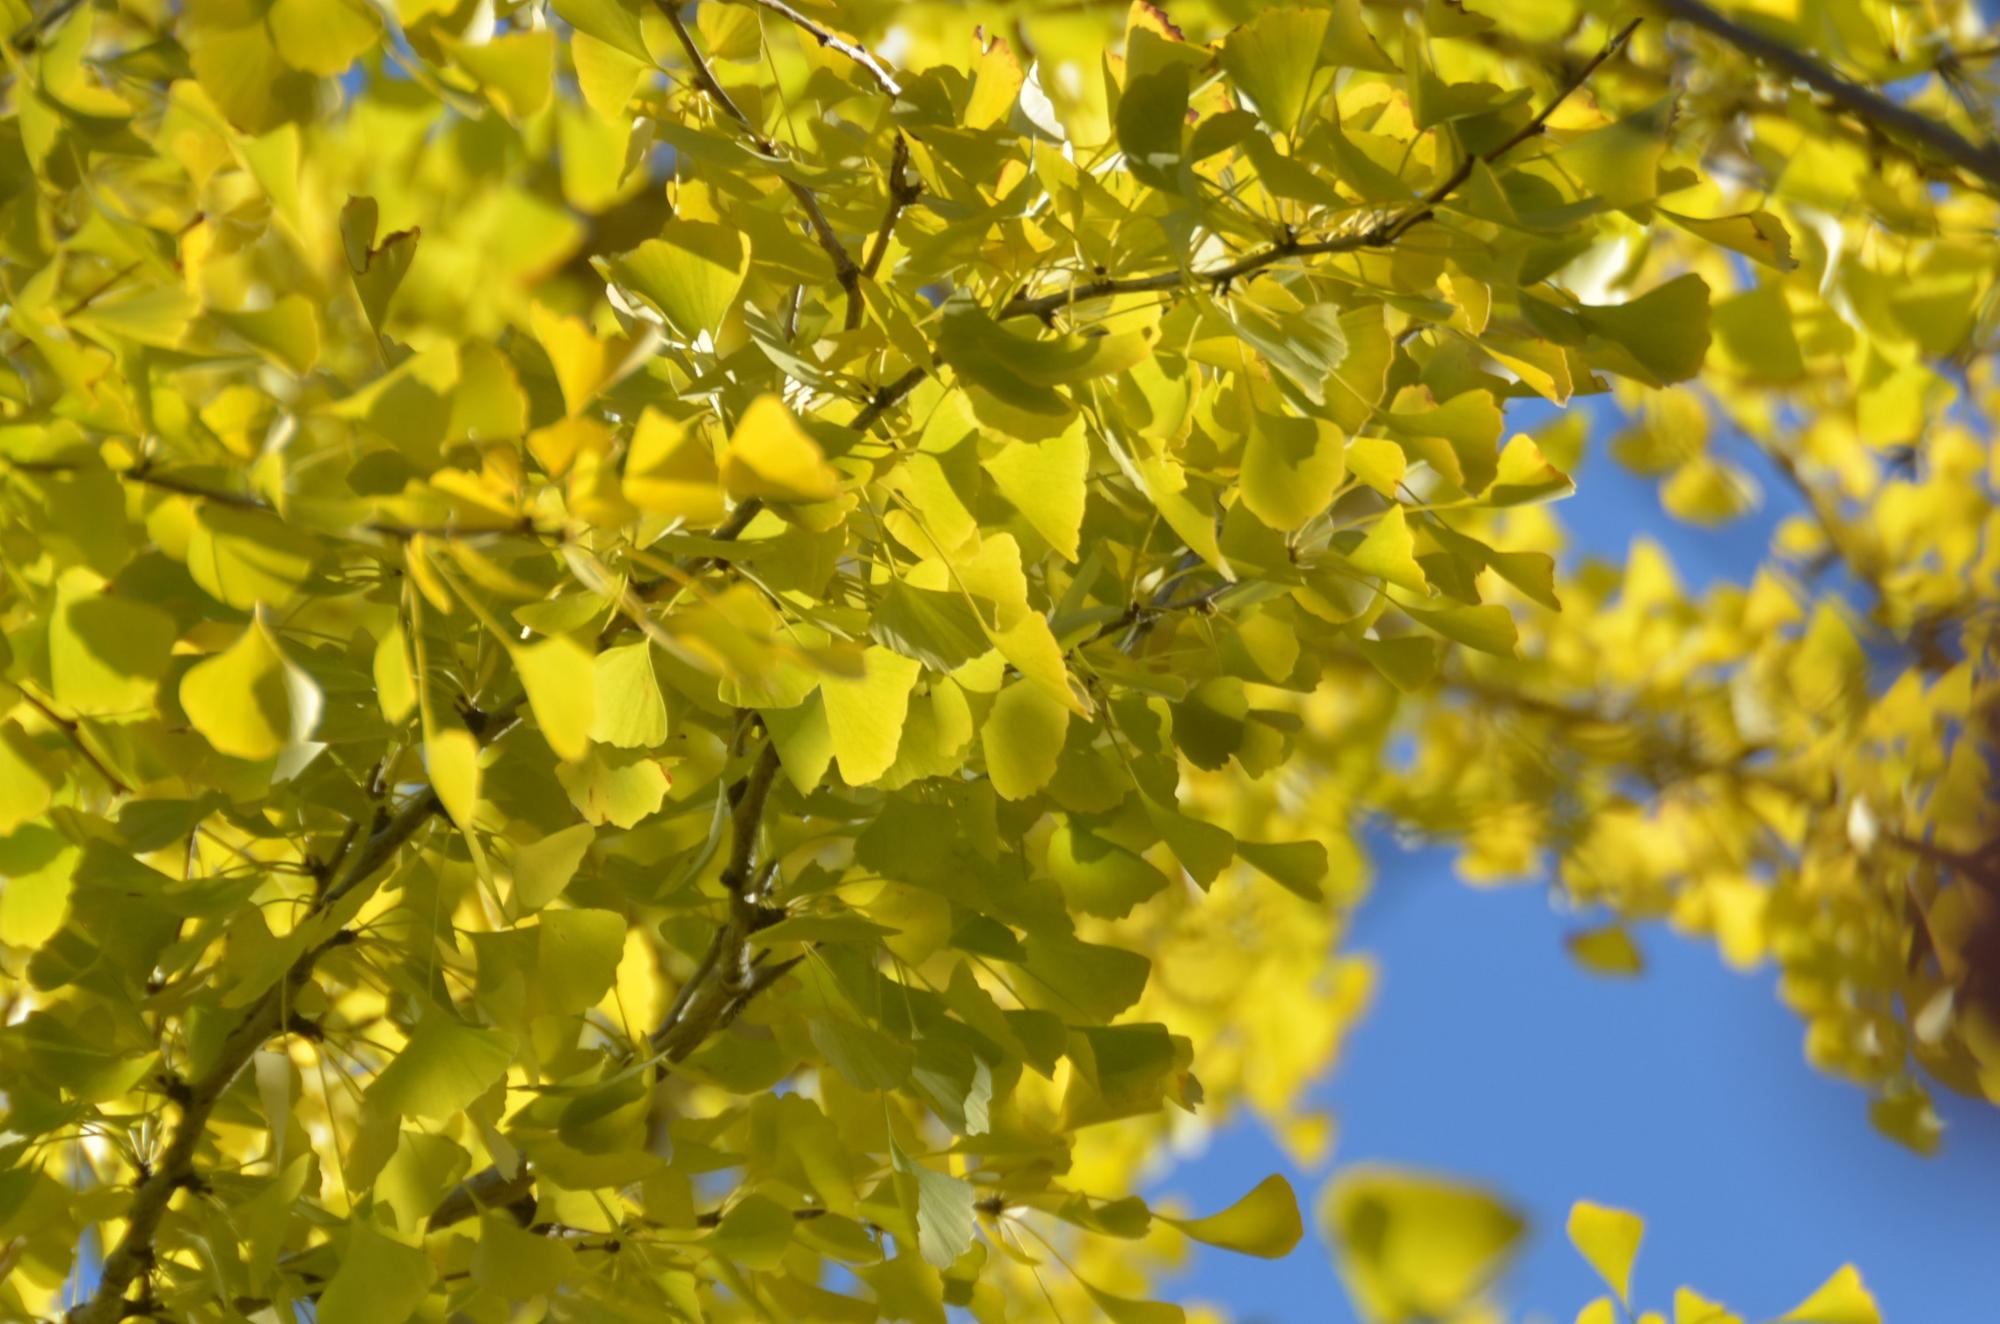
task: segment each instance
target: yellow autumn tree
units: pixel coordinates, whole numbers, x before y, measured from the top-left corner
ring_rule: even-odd
[[[1304,1223],[1282,1176],[1219,1211],[1153,1209],[1131,1192],[1178,1117],[1255,1112],[1304,1158],[1325,1148],[1327,1122],[1302,1100],[1367,1002],[1370,968],[1337,948],[1367,873],[1352,831],[1366,813],[1460,844],[1472,877],[1544,876],[1611,917],[1578,950],[1615,965],[1627,924],[1668,919],[1744,964],[1777,960],[1815,1063],[1865,1083],[1884,1131],[1928,1147],[1933,1085],[2000,1100],[2000,811],[1995,804],[1994,225],[2000,158],[1983,105],[1993,38],[1966,0],[1769,2],[1726,15],[1694,0],[1336,0],[1292,6],[730,0],[0,0],[0,1116],[0,1317],[38,1319],[563,1319],[1182,1319],[1152,1288],[1189,1239],[1263,1257],[1289,1252]],[[1519,1224],[1490,1198],[1402,1175],[1358,1173],[1325,1216],[1371,1320],[1495,1319],[1485,1291]],[[1759,446],[1808,510],[1736,584],[1692,597],[1654,549],[1614,568],[1565,558],[1560,505],[1587,444],[1659,477],[1669,510],[1699,524],[1741,515],[1750,483],[1720,439]],[[1637,1220],[1583,1205],[1570,1232],[1624,1303]],[[1601,397],[1621,424],[1509,433],[1509,403]],[[1790,1317],[1833,1324],[1875,1317],[1847,1269]]]

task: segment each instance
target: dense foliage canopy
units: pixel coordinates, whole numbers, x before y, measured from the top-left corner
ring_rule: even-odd
[[[0,0],[0,996],[0,1317],[206,1320],[699,1319],[1178,1321],[1150,1285],[1192,1239],[1260,1256],[1289,1252],[1303,1221],[1281,1176],[1222,1211],[1151,1209],[1130,1192],[1178,1127],[1254,1111],[1302,1158],[1325,1150],[1329,1122],[1302,1102],[1368,1000],[1371,967],[1336,950],[1367,873],[1354,834],[1369,815],[1459,846],[1468,880],[1547,879],[1581,913],[1573,954],[1608,974],[1634,967],[1630,923],[1668,919],[1745,967],[1776,961],[1814,1063],[1865,1085],[1884,1132],[1932,1148],[1936,1085],[2000,1101],[2000,808],[1996,808],[1995,205],[2000,169],[1981,73],[1996,51],[1967,0],[1764,0],[1729,18],[1690,0],[1182,0],[1174,6],[859,0]],[[1520,1223],[1490,1197],[1411,1173],[1356,1170],[1321,1213],[1369,1319],[1499,1319],[1484,1290]],[[1557,501],[1591,447],[1653,476],[1676,517],[1719,524],[1756,504],[1750,446],[1803,496],[1763,565],[1696,597],[1649,544],[1618,566],[1567,557]],[[1579,1204],[1569,1231],[1622,1303],[1640,1230],[1633,1216]],[[1791,1318],[1840,1324],[1876,1318],[1860,1278],[1844,1269]],[[1552,425],[1509,436],[1507,409],[1540,400]],[[1734,1318],[1684,1292],[1679,1321]]]

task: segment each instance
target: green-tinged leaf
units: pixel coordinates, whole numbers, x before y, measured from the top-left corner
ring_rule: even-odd
[[[651,642],[642,641],[607,649],[597,655],[593,664],[595,701],[589,739],[627,749],[657,749],[667,741],[669,725],[664,696],[654,666]]]
[[[592,655],[571,639],[559,636],[508,646],[540,732],[560,759],[579,759],[588,748],[596,715],[596,672]]]
[[[857,677],[827,676],[820,685],[834,758],[841,776],[851,786],[866,785],[882,775],[894,763],[909,709],[910,696],[922,666],[916,659],[883,647],[871,647],[864,652],[862,673]]]
[[[453,1117],[503,1077],[516,1049],[516,1041],[506,1034],[467,1025],[442,1010],[428,1010],[404,1047],[370,1084],[366,1095],[370,1103],[396,1113],[435,1121]]]
[[[878,643],[939,673],[953,671],[992,647],[977,609],[964,593],[954,590],[920,588],[900,579],[887,584],[875,605],[869,633]]]
[[[1517,1213],[1488,1192],[1429,1175],[1375,1166],[1351,1168],[1329,1185],[1321,1214],[1339,1257],[1342,1275],[1361,1315],[1380,1324],[1414,1324],[1423,1319],[1449,1318],[1473,1300],[1502,1269],[1526,1227]]]
[[[1008,800],[1020,800],[1032,795],[1045,786],[1056,770],[1070,718],[1069,709],[1047,694],[1042,688],[1026,681],[1013,683],[1001,691],[980,731],[987,771],[996,792]]]
[[[1278,1258],[1289,1254],[1303,1236],[1303,1225],[1294,1190],[1282,1174],[1272,1174],[1227,1209],[1196,1219],[1163,1218],[1197,1241],[1261,1258]]]
[[[316,1304],[315,1317],[324,1324],[401,1324],[416,1314],[436,1274],[424,1250],[390,1238],[365,1220],[353,1224],[335,1271]]]
[[[627,925],[623,917],[612,911],[586,909],[558,909],[544,911],[537,926],[538,952],[536,990],[551,1012],[562,1015],[585,1011],[594,1006],[610,987],[622,952]]]
[[[1289,891],[1308,901],[1318,902],[1323,899],[1321,884],[1327,875],[1329,864],[1326,849],[1320,842],[1310,840],[1289,842],[1256,842],[1238,839],[1237,855]]]
[[[595,830],[588,822],[570,825],[517,849],[511,865],[515,902],[523,911],[532,912],[550,903],[568,886],[588,852],[595,837]]]
[[[972,1244],[976,1191],[969,1182],[944,1174],[908,1157],[892,1138],[890,1145],[899,1186],[910,1192],[904,1196],[905,1204],[914,1204],[918,1246],[925,1262],[938,1269],[948,1269]]]
[[[259,760],[275,756],[288,742],[292,719],[286,664],[261,622],[254,620],[228,648],[191,668],[181,679],[179,702],[194,726],[217,751],[238,758]]]

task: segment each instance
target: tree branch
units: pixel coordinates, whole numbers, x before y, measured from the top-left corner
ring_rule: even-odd
[[[649,1048],[662,1061],[678,1064],[716,1033],[729,1025],[753,999],[794,966],[798,958],[764,967],[753,961],[750,950],[753,934],[777,916],[766,896],[771,870],[759,867],[757,844],[766,804],[780,767],[776,746],[767,741],[748,773],[731,791],[730,850],[719,879],[727,892],[727,912],[693,973],[682,986],[671,1009],[649,1038]],[[456,1186],[431,1213],[428,1225],[435,1230],[525,1195],[533,1180],[525,1169],[507,1179],[491,1166]]]
[[[179,1120],[163,1153],[137,1186],[125,1215],[126,1231],[104,1259],[93,1297],[67,1312],[67,1324],[109,1324],[123,1317],[126,1291],[154,1261],[154,1238],[174,1192],[194,1179],[194,1158],[209,1118],[220,1099],[261,1046],[284,1027],[283,1011],[295,1003],[321,955],[347,939],[344,932],[300,955],[226,1037],[210,1070],[189,1085]],[[323,913],[367,881],[442,808],[434,791],[426,787],[354,853],[340,878],[316,900],[303,923]]]
[[[756,5],[775,13],[813,37],[819,45],[845,56],[861,67],[882,91],[893,97],[900,95],[900,86],[886,66],[871,52],[864,47],[833,32],[781,0],[749,0]]]
[[[910,155],[907,139],[899,132],[895,139],[888,176],[888,204],[863,264],[863,274],[872,277],[877,273],[885,256],[895,224],[903,209],[912,204],[923,194],[922,181],[909,179],[907,172]]]
[[[677,0],[655,0],[656,5],[668,20],[691,65],[697,86],[749,135],[759,152],[774,159],[782,155],[776,143],[762,134],[750,118],[720,85],[680,14]],[[833,229],[812,189],[783,175],[783,182],[803,209],[816,240],[832,261],[837,281],[845,292],[851,310],[858,302],[861,271]]]
[[[1064,290],[1037,297],[1015,296],[999,308],[995,318],[1046,317],[1079,303],[1120,295],[1175,290],[1192,281],[1221,285],[1287,259],[1358,251],[1389,246],[1413,227],[1433,218],[1437,209],[1468,179],[1476,161],[1494,163],[1525,141],[1542,133],[1550,116],[1604,64],[1618,52],[1643,20],[1634,19],[1617,32],[1524,127],[1498,146],[1482,155],[1466,155],[1452,172],[1406,211],[1382,218],[1361,232],[1303,243],[1291,237],[1218,268],[1192,273],[1177,270],[1136,277],[1108,277],[1075,284]]]
[[[1868,123],[1898,137],[1921,146],[1950,161],[1993,188],[2000,189],[2000,146],[1974,143],[1940,121],[1921,114],[1880,93],[1845,78],[1803,52],[1719,14],[1700,0],[1650,0],[1651,6],[1671,18],[1702,30],[1757,61],[1772,66],[1813,88]]]
[[[129,795],[132,789],[91,749],[83,738],[81,722],[77,719],[63,717],[24,686],[16,686],[22,698],[48,722],[62,732],[71,745],[108,784],[115,794]]]
[[[8,39],[16,51],[26,54],[36,49],[43,35],[79,6],[82,0],[59,0],[26,24]]]

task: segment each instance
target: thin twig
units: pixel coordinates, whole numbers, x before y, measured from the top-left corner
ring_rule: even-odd
[[[758,152],[775,160],[783,156],[778,145],[764,134],[719,83],[680,14],[677,0],[655,0],[656,5],[668,20],[691,65],[697,86],[749,135]],[[816,240],[832,262],[836,277],[852,308],[859,299],[860,270],[828,220],[814,191],[792,178],[780,176],[803,210]]]
[[[345,931],[303,953],[257,1001],[224,1039],[208,1072],[188,1085],[178,1121],[163,1153],[138,1185],[124,1214],[125,1232],[103,1260],[93,1296],[67,1313],[68,1324],[111,1324],[124,1316],[127,1290],[154,1262],[153,1242],[174,1191],[197,1180],[193,1162],[209,1118],[224,1093],[263,1044],[284,1027],[284,1010],[296,1003],[320,956],[349,939]],[[341,877],[314,902],[308,918],[321,915],[376,874],[441,808],[437,795],[428,786],[357,850]]]
[[[132,789],[87,745],[82,736],[81,723],[76,719],[62,717],[26,687],[18,687],[20,695],[48,722],[62,732],[66,739],[117,794],[129,795]]]
[[[1382,218],[1362,231],[1318,241],[1301,241],[1289,234],[1277,243],[1218,268],[1192,273],[1176,270],[1137,277],[1105,277],[1075,284],[1064,290],[1037,297],[1018,295],[998,308],[995,318],[1046,317],[1080,303],[1113,296],[1178,290],[1193,281],[1219,286],[1291,258],[1346,253],[1389,246],[1417,225],[1433,218],[1437,209],[1469,178],[1476,161],[1493,163],[1529,139],[1542,133],[1550,116],[1594,74],[1597,69],[1616,54],[1643,20],[1634,19],[1618,31],[1523,128],[1487,153],[1463,157],[1454,170],[1407,210]]]
[[[758,842],[765,807],[780,768],[775,745],[767,741],[746,776],[731,790],[730,851],[719,878],[728,894],[728,909],[697,966],[679,992],[671,1009],[648,1039],[651,1051],[658,1061],[678,1064],[729,1023],[758,995],[796,964],[796,960],[758,968],[749,953],[753,936],[771,914],[759,880]],[[433,1230],[472,1216],[479,1210],[525,1195],[533,1179],[524,1172],[507,1179],[491,1166],[456,1186],[430,1214],[429,1225]]]
[[[1691,25],[1733,46],[1752,59],[1774,67],[1823,94],[1870,125],[1925,148],[1950,161],[1992,187],[2000,189],[2000,146],[1975,144],[1944,123],[1917,112],[1876,91],[1845,78],[1803,52],[1719,14],[1700,0],[1650,0],[1651,5],[1671,18]]]
[[[896,223],[902,211],[922,196],[923,188],[921,182],[910,178],[907,172],[911,160],[907,139],[899,132],[895,139],[888,175],[888,204],[862,265],[864,276],[874,277],[882,264]]]
[[[59,0],[10,37],[10,42],[16,50],[26,54],[37,48],[43,35],[80,5],[81,0]]]
[[[859,44],[838,35],[781,0],[750,0],[755,4],[782,17],[814,38],[820,46],[835,51],[853,61],[865,71],[882,91],[893,97],[900,95],[900,86],[893,75],[878,57]]]
[[[153,471],[149,464],[142,463],[129,468],[108,470],[117,479],[235,507],[269,512],[274,509],[268,502],[252,495],[208,488],[171,475]],[[20,472],[44,474],[76,474],[91,466],[78,462],[5,459],[0,462]]]

